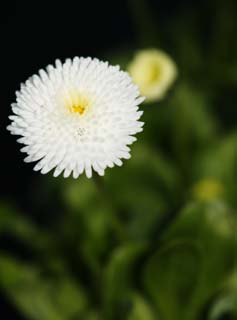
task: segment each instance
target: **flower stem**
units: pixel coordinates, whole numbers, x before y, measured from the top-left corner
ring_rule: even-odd
[[[99,193],[103,199],[103,200],[106,205],[106,206],[113,215],[112,219],[111,220],[112,226],[114,230],[115,231],[119,241],[122,242],[126,241],[127,237],[124,226],[121,222],[117,214],[116,206],[112,203],[111,199],[111,195],[108,191],[105,185],[103,178],[97,174],[95,174],[94,179],[95,184]]]

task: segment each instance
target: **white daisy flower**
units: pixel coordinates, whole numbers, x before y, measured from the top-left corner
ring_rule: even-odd
[[[130,149],[128,145],[132,144],[136,139],[133,135],[142,131],[143,122],[138,121],[143,113],[138,110],[138,105],[145,99],[139,96],[138,87],[132,83],[130,76],[125,72],[119,70],[119,66],[110,66],[107,62],[103,62],[96,59],[76,57],[72,60],[68,59],[62,64],[60,60],[56,60],[55,66],[49,65],[45,71],[41,69],[39,75],[34,75],[21,85],[20,91],[16,92],[16,103],[12,103],[12,110],[15,115],[9,117],[12,122],[7,128],[12,134],[22,136],[17,141],[25,145],[21,150],[29,155],[23,160],[27,162],[38,161],[34,168],[35,171],[39,170],[44,174],[53,169],[55,177],[63,173],[63,177],[68,177],[72,174],[75,179],[84,172],[89,179],[92,175],[92,169],[100,175],[104,174],[105,167],[122,166],[122,159],[130,159]]]

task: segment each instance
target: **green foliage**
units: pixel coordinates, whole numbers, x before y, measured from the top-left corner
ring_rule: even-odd
[[[128,320],[159,320],[155,315],[151,307],[147,301],[141,296],[139,294],[135,294],[133,297],[133,304],[132,309],[128,317]]]
[[[25,315],[31,319],[37,320],[40,319],[50,320],[73,319],[73,317],[79,317],[86,307],[86,300],[83,291],[77,286],[75,284],[73,280],[64,275],[60,277],[50,278],[43,276],[41,272],[37,267],[26,265],[5,256],[2,256],[0,260],[0,284],[6,291],[13,300],[16,305],[20,308]]]
[[[177,218],[165,234],[162,240],[162,246],[147,263],[144,276],[146,286],[149,293],[154,300],[164,319],[198,319],[198,315],[208,301],[215,293],[222,284],[223,279],[234,270],[235,264],[235,258],[236,242],[235,235],[236,229],[230,221],[232,217],[230,212],[225,208],[224,214],[222,205],[214,203],[206,206],[194,203],[189,205],[179,214]],[[215,210],[213,217],[212,210]]]
[[[115,313],[120,314],[124,304],[127,300],[129,301],[132,289],[132,272],[135,272],[134,266],[136,259],[139,255],[144,250],[145,246],[140,244],[126,244],[126,246],[117,248],[112,254],[109,263],[106,267],[104,271],[104,288],[105,312],[104,317],[109,319],[113,319]],[[121,316],[122,319],[122,313]]]

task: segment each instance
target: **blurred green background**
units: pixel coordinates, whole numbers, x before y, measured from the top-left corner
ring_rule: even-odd
[[[119,319],[136,320],[210,320],[237,319],[237,103],[237,4],[235,0],[211,0],[196,2],[181,1],[182,5],[170,0],[165,12],[164,1],[126,1],[126,14],[134,29],[133,41],[121,41],[103,49],[97,48],[100,57],[126,69],[140,50],[157,49],[167,53],[176,65],[179,74],[163,98],[142,105],[144,129],[132,147],[132,158],[124,162],[123,166],[107,170],[103,178],[95,176],[89,180],[82,175],[78,180],[57,178],[35,174],[28,185],[27,206],[18,205],[19,196],[0,196],[0,289],[4,310],[14,310],[14,316],[1,319],[52,320],[115,320]],[[121,40],[126,32],[123,28],[121,32]],[[110,10],[108,14],[113,18],[114,11]],[[11,147],[20,148],[13,142]],[[31,170],[29,165],[24,171]],[[22,161],[19,155],[16,161]],[[26,187],[22,180],[22,189]]]

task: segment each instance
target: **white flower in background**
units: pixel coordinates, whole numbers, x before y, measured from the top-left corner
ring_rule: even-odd
[[[87,178],[92,177],[92,169],[100,175],[104,174],[104,168],[123,165],[121,159],[129,159],[131,149],[127,146],[131,144],[137,139],[133,135],[142,131],[143,122],[138,121],[143,112],[138,110],[138,105],[145,99],[139,96],[139,90],[126,72],[120,71],[118,66],[110,66],[107,62],[103,62],[96,59],[76,57],[72,60],[68,59],[63,64],[57,59],[55,66],[49,65],[46,71],[40,70],[38,75],[33,76],[21,85],[20,91],[16,92],[16,103],[12,103],[12,110],[15,115],[8,117],[13,121],[7,128],[12,134],[22,136],[17,141],[25,145],[21,150],[29,155],[23,160],[27,162],[38,161],[34,168],[44,174],[53,169],[55,178],[63,172],[63,176],[68,177],[71,173],[75,179],[85,171]]]
[[[163,98],[177,76],[177,68],[173,60],[164,52],[160,50],[154,49],[146,49],[138,52],[132,62],[129,64],[128,69],[134,81],[139,87],[142,95],[146,96],[146,102],[150,102],[159,100]]]

